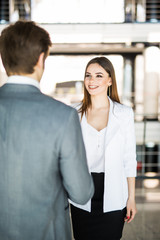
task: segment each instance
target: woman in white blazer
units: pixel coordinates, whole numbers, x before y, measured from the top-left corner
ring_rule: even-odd
[[[91,59],[86,67],[84,81],[84,98],[79,109],[83,136],[85,145],[89,170],[93,177],[95,188],[95,193],[92,199],[85,205],[79,205],[72,202],[71,205],[71,210],[74,238],[77,240],[119,240],[122,236],[124,222],[131,222],[136,214],[135,191],[136,161],[136,145],[134,129],[134,123],[133,110],[129,107],[125,106],[121,104],[118,95],[114,69],[112,64],[105,56]]]

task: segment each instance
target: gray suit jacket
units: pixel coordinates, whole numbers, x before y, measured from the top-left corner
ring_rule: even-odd
[[[6,84],[0,88],[0,240],[71,240],[71,233],[68,198],[77,203],[84,204],[93,196],[93,183],[87,167],[85,151],[81,130],[78,117],[76,110],[41,93],[36,87],[30,85]]]

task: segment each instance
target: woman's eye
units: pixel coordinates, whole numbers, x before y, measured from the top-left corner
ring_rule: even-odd
[[[89,78],[90,76],[91,75],[87,74],[86,73],[85,78]]]
[[[98,78],[102,78],[102,75],[97,75]]]

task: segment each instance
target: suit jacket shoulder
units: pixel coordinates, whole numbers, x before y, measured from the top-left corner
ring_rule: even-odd
[[[67,122],[69,116],[74,112],[76,112],[76,110],[72,107],[53,98],[45,95],[43,94],[41,94],[42,104],[46,109],[47,112],[51,114],[49,115],[54,115],[54,119],[57,119],[59,124],[63,122],[63,124],[66,122]],[[63,125],[62,126],[63,129]]]
[[[125,121],[123,122],[128,122],[128,119],[129,121],[132,117],[133,119],[133,109],[131,107],[115,102],[113,102],[113,115],[114,113],[116,117],[117,116],[119,119]]]

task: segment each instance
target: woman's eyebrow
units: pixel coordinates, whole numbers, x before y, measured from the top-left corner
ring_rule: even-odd
[[[102,74],[103,76],[103,73],[101,72],[97,72],[94,74]],[[86,74],[92,74],[90,72],[86,72]]]
[[[98,72],[95,74],[104,74],[102,72]]]

